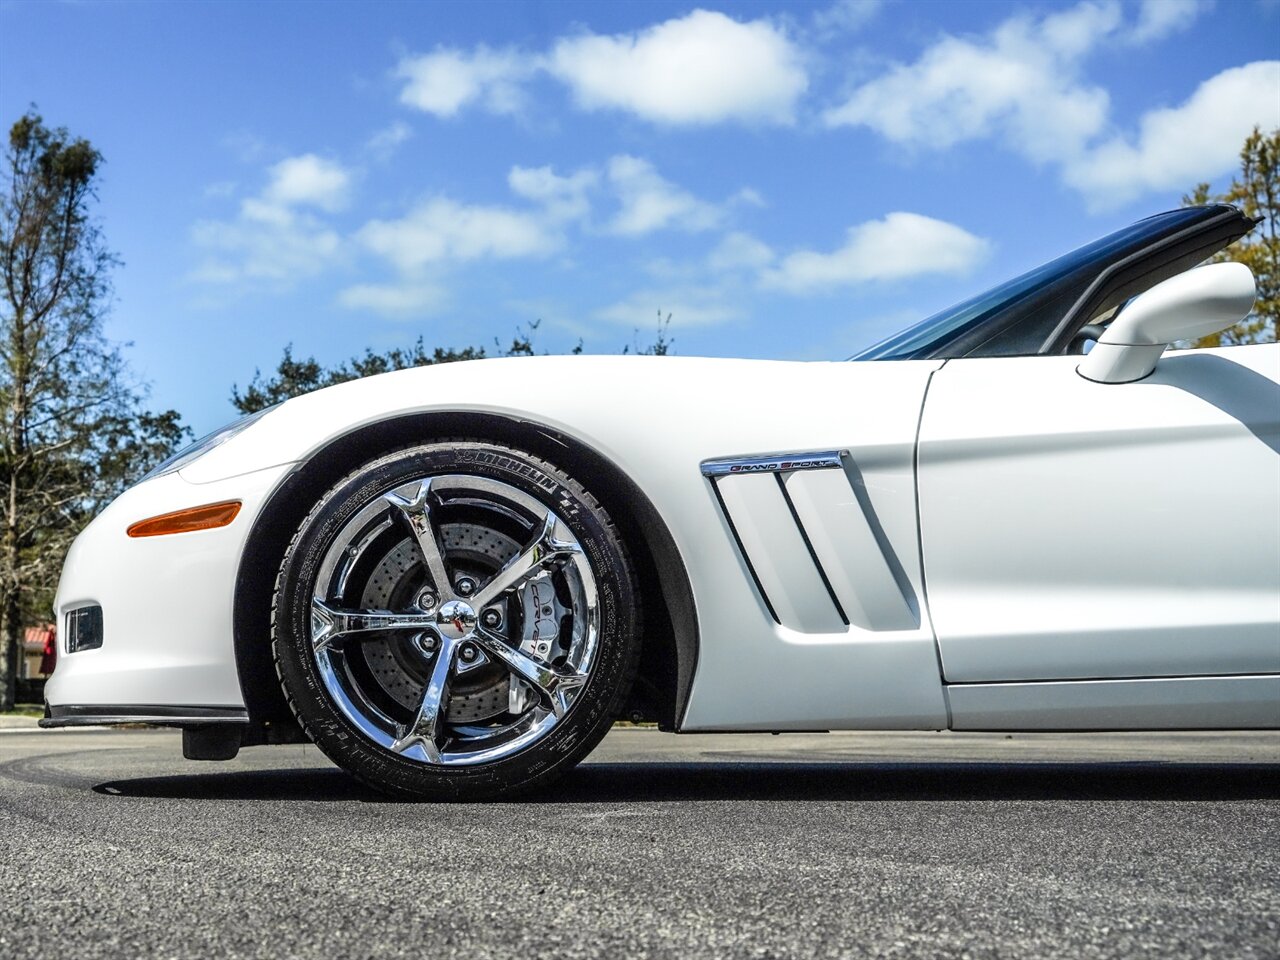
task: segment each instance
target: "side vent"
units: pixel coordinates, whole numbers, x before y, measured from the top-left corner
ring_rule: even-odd
[[[904,589],[900,568],[865,495],[860,497],[851,480],[845,452],[823,452],[705,461],[701,467],[714,489],[767,607],[780,624],[806,634],[845,633],[850,626],[873,631],[916,629],[920,620]]]
[[[805,633],[843,632],[845,624],[796,523],[775,473],[726,477],[716,481],[717,490],[744,553],[754,572],[762,593],[779,623]]]
[[[900,567],[867,499],[859,497],[844,470],[818,472],[796,472],[779,476],[794,506],[798,521],[806,532],[820,567],[824,570],[836,598],[851,623],[868,630],[898,630],[917,629],[920,620],[904,592],[905,573],[894,572]]]

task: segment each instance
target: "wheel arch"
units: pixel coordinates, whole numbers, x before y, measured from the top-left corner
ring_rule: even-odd
[[[461,437],[510,445],[527,451],[563,469],[592,493],[617,524],[636,566],[640,587],[643,644],[639,672],[623,715],[628,718],[656,721],[662,729],[677,729],[685,713],[698,655],[698,626],[692,590],[684,562],[665,522],[646,494],[617,465],[582,441],[540,424],[493,414],[435,412],[397,416],[360,427],[329,441],[286,478],[261,510],[249,535],[238,567],[234,600],[234,646],[236,666],[247,709],[263,743],[291,739],[293,719],[280,687],[270,649],[270,612],[275,576],[289,541],[314,502],[357,465],[402,447],[446,437]]]

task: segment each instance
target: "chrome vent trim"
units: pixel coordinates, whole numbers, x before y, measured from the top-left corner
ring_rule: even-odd
[[[812,635],[917,629],[921,623],[904,578],[895,571],[897,560],[871,504],[857,466],[846,450],[832,450],[705,460],[701,465],[760,598],[776,622],[797,632]]]
[[[701,472],[708,477],[758,473],[777,473],[817,469],[838,469],[842,467],[842,451],[835,450],[790,453],[761,456],[737,457],[708,460],[701,462]]]

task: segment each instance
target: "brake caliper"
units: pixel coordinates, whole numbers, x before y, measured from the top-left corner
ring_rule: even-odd
[[[544,575],[529,581],[522,593],[524,635],[520,649],[526,654],[548,663],[562,652],[558,645],[562,619],[566,613],[559,601],[550,575]]]

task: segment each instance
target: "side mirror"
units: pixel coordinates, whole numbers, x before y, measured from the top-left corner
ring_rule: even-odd
[[[1108,327],[1076,369],[1079,374],[1089,380],[1104,383],[1126,383],[1140,380],[1151,374],[1166,347],[1173,341],[1203,337],[1222,331],[1246,317],[1253,307],[1256,291],[1253,275],[1245,264],[1229,262],[1203,266],[1177,275],[1154,286],[1128,304]]]

